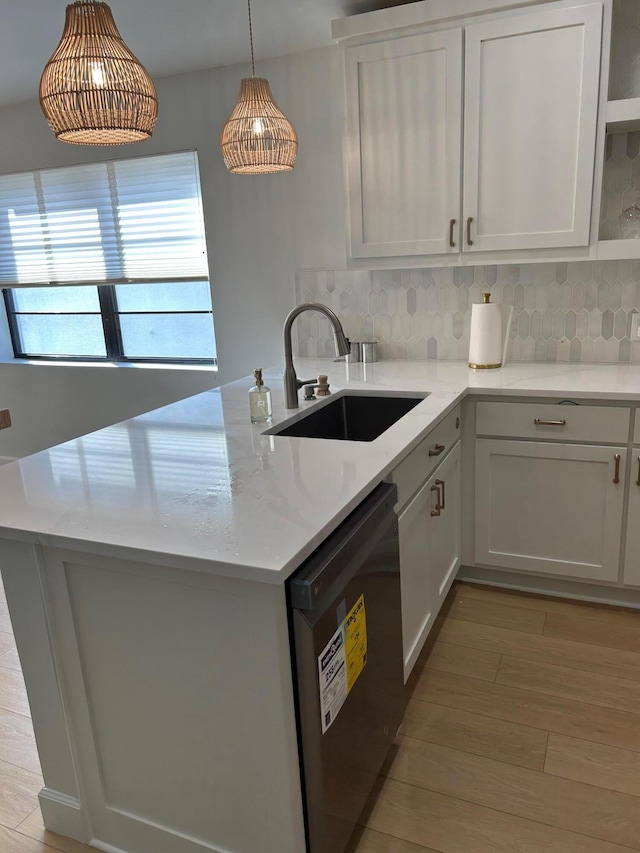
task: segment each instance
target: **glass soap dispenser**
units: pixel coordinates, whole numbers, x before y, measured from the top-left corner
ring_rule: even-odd
[[[262,376],[262,368],[254,369],[255,384],[249,391],[249,398],[251,422],[256,424],[263,423],[270,423],[272,414],[271,391],[269,387],[265,386]]]

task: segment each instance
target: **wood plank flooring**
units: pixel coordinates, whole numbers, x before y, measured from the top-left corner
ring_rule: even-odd
[[[407,686],[410,701],[396,744],[363,817],[350,853],[614,853],[640,851],[640,613],[462,584],[456,584]]]
[[[640,613],[456,584],[408,685],[409,703],[392,756],[385,766],[349,853],[627,853],[640,850]],[[95,849],[44,830],[36,798],[42,782],[27,700],[3,593],[0,584],[0,853],[95,853]]]

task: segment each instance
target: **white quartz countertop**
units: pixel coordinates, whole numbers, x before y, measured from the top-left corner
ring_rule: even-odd
[[[361,389],[372,391],[429,392],[429,396],[376,440],[370,443],[264,436],[265,427],[250,424],[247,392],[253,381],[246,379],[203,393],[12,463],[0,469],[0,537],[245,579],[279,583],[286,579],[449,410],[467,395],[543,396],[640,402],[640,367],[628,365],[514,364],[498,370],[473,372],[463,362],[391,361],[367,365],[298,358],[295,369],[302,379],[328,372],[332,390]],[[273,389],[274,425],[295,415],[285,410],[279,369],[265,372],[265,382]],[[300,412],[319,403],[301,403]]]

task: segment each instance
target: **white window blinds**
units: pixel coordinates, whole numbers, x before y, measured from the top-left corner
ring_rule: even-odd
[[[122,283],[209,280],[196,152],[181,153],[137,158],[0,176],[0,286],[6,287],[105,282]]]

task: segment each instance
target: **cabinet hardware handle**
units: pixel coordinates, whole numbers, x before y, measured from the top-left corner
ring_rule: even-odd
[[[537,426],[566,426],[566,419],[556,420],[546,420],[535,418],[533,423]]]
[[[446,488],[444,480],[436,480],[435,482],[436,486],[442,486],[442,492],[441,509],[446,509],[446,497],[445,488]]]
[[[621,455],[616,453],[614,457],[615,463],[615,471],[613,480],[614,484],[618,484],[620,481],[620,467]]]
[[[438,480],[435,485],[432,485],[430,491],[437,493],[436,505],[435,509],[431,509],[431,517],[438,517],[441,515],[441,511],[442,507],[440,503],[441,494],[438,484],[437,486]]]
[[[471,225],[473,222],[473,217],[468,217],[467,220],[466,234],[467,244],[471,247],[474,243],[471,237]]]
[[[456,219],[451,219],[449,225],[449,247],[455,247],[454,234],[454,227],[457,221]]]
[[[640,486],[640,455],[638,458],[638,477],[636,483],[637,486]]]
[[[430,449],[428,455],[431,457],[437,456],[441,455],[444,451],[445,449],[445,445],[436,444],[435,448],[434,449]]]

